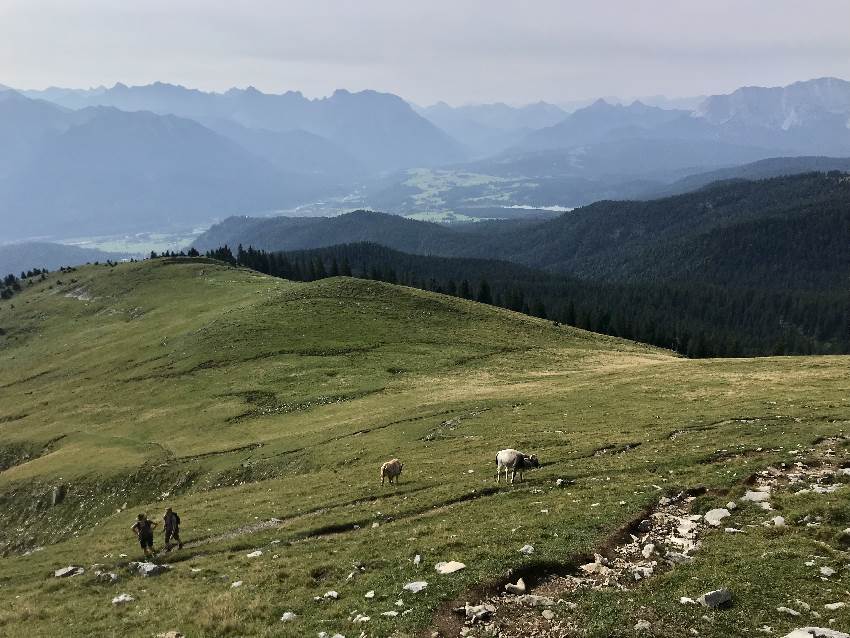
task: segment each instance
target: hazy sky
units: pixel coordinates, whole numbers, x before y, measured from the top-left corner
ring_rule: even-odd
[[[51,85],[84,87],[117,82],[140,84],[159,80],[212,90],[251,85],[266,91],[300,90],[310,96],[326,95],[337,88],[388,90],[425,105],[441,98],[451,103],[494,101],[527,102],[542,99],[558,102],[603,95],[686,95],[725,92],[745,84],[774,85],[828,75],[850,79],[850,0],[715,0],[634,0],[573,2],[568,0],[226,0],[0,0],[0,83],[24,89]]]

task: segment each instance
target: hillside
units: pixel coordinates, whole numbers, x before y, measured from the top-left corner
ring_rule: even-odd
[[[0,305],[0,399],[2,544],[3,632],[35,636],[144,635],[176,630],[192,635],[315,635],[318,631],[411,637],[432,628],[457,636],[458,618],[449,609],[499,590],[509,567],[524,575],[533,593],[566,599],[571,605],[551,603],[553,622],[584,627],[588,636],[636,635],[642,619],[672,635],[730,636],[769,624],[780,636],[802,622],[774,610],[801,598],[813,611],[843,598],[847,492],[836,475],[837,487],[795,497],[778,473],[770,500],[788,522],[781,528],[760,525],[774,515],[742,500],[745,478],[766,466],[803,460],[825,476],[847,457],[846,357],[691,361],[657,350],[458,299],[381,283],[335,278],[307,284],[288,282],[202,260],[163,260],[55,274]],[[696,487],[696,500],[673,500],[671,507],[698,514],[736,499],[741,506],[723,523],[746,531],[735,535],[690,520],[697,546],[674,567],[672,549],[658,545],[655,567],[636,585],[630,572],[625,587],[569,588],[595,550],[609,556],[663,497]],[[136,576],[127,563],[141,554],[128,529],[138,510],[158,517],[167,503],[181,514],[185,548],[159,557],[172,568],[152,579]],[[511,445],[539,454],[542,465],[515,486],[493,485],[494,450]],[[493,618],[507,637],[527,635],[524,623],[543,623],[539,607],[528,612],[504,600]],[[733,591],[733,607],[712,612],[678,602],[724,585]],[[379,486],[379,463],[395,455],[405,462],[399,486]],[[435,562],[461,560],[466,568],[449,576],[436,573]],[[71,564],[84,566],[85,574],[60,580],[52,571]],[[837,629],[850,623],[846,608],[827,612]],[[406,582],[428,582],[419,594],[402,590]],[[820,566],[840,568],[824,587]],[[124,606],[109,603],[120,592],[135,598]],[[97,569],[116,573],[116,582],[94,575]],[[659,521],[681,510],[658,509]],[[819,527],[797,523],[819,516]]]
[[[804,289],[815,290],[845,289],[850,265],[850,249],[845,239],[850,216],[850,182],[845,174],[810,173],[763,180],[720,182],[699,191],[648,201],[601,201],[563,214],[553,220],[521,223],[495,222],[458,229],[376,213],[361,211],[333,218],[294,219],[290,218],[232,218],[201,235],[195,243],[202,250],[241,244],[267,250],[294,250],[360,241],[372,242],[406,252],[444,256],[507,260],[536,268],[570,274],[579,278],[619,282],[651,282],[708,283],[720,286],[761,288],[768,290]]]

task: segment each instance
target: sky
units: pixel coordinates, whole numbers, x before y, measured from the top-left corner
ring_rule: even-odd
[[[850,79],[850,0],[715,0],[699,3],[688,0],[573,0],[225,0],[0,0],[0,83],[25,90],[57,86],[81,88],[115,83],[144,84],[159,80],[211,91],[250,85],[267,92],[298,90],[311,97],[327,95],[337,88],[389,91],[422,105],[441,100],[454,104],[500,101],[517,104],[543,100],[560,103],[600,96],[685,96],[728,92],[742,85],[775,86],[826,75]]]

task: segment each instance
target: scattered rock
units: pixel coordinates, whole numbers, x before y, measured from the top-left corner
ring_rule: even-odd
[[[737,507],[737,503],[733,501],[731,501],[726,504],[726,509],[730,510],[731,511],[736,509]]]
[[[185,634],[176,630],[172,630],[157,634],[157,638],[185,638]]]
[[[364,598],[369,599],[370,599],[374,598],[375,594],[375,591],[373,590],[369,590],[364,596]]]
[[[835,603],[826,604],[825,603],[824,608],[830,611],[835,611],[842,608],[846,606],[846,602],[837,602]]]
[[[414,581],[406,584],[403,589],[412,593],[418,593],[422,591],[428,587],[428,583],[424,581]]]
[[[263,552],[261,550],[257,550],[247,554],[246,557],[250,558],[254,558],[262,556]]]
[[[399,612],[394,610],[390,610],[392,611],[383,612],[382,611],[381,616],[390,617],[397,617],[399,614]]]
[[[145,577],[156,576],[171,569],[171,566],[166,564],[158,564],[150,562],[130,562],[129,566],[131,570],[135,570],[140,576]]]
[[[698,603],[706,607],[714,609],[730,604],[732,600],[732,596],[730,591],[726,589],[718,589],[704,594],[697,599]]]
[[[819,570],[820,574],[826,577],[830,577],[834,575],[836,573],[834,569],[828,566],[822,566]]]
[[[97,571],[95,573],[96,581],[107,584],[113,584],[119,581],[119,577],[117,573]]]
[[[691,604],[695,605],[700,603],[689,597],[683,597],[685,596],[681,597],[680,598],[680,603],[683,604]]]
[[[719,527],[722,520],[730,516],[730,511],[725,508],[717,508],[709,511],[704,515],[704,519],[707,524],[715,527]]]
[[[642,556],[647,559],[651,557],[655,552],[655,543],[648,543],[644,545],[641,551]]]
[[[413,564],[418,567],[420,565],[422,558],[421,560],[421,555],[417,554],[416,554],[413,560]]]
[[[651,625],[648,621],[644,620],[639,620],[634,626],[634,631],[646,631],[651,629]]]
[[[62,578],[69,577],[81,574],[85,572],[84,568],[80,566],[69,566],[54,571],[54,577],[58,578]]]
[[[356,624],[359,624],[368,622],[372,619],[370,617],[362,614],[358,614],[353,618],[352,622]]]
[[[122,593],[112,599],[112,604],[115,605],[124,604],[132,602],[135,600],[133,596],[125,593]]]
[[[294,612],[288,611],[283,613],[280,619],[283,622],[289,622],[295,620],[297,616]]]
[[[323,596],[324,599],[331,599],[335,600],[339,598],[339,594],[337,591],[333,590],[328,590]]]
[[[244,581],[238,580],[240,581],[235,581],[232,583],[231,584],[231,588],[237,588],[242,586],[243,582]]]
[[[524,581],[521,577],[516,584],[510,583],[505,584],[505,590],[509,593],[518,595],[525,594],[527,589]]]
[[[530,555],[534,553],[534,548],[531,544],[526,544],[519,550],[522,554],[526,555]]]
[[[555,617],[555,613],[550,609],[544,609],[541,614],[543,618],[550,621],[554,619]]]
[[[443,575],[451,574],[464,569],[466,567],[465,564],[455,561],[449,561],[447,562],[438,562],[435,566],[435,570],[439,573]]]
[[[784,527],[785,525],[785,521],[784,517],[780,516],[775,516],[771,521],[775,527]]]
[[[526,594],[517,597],[516,601],[521,604],[526,606],[535,607],[541,606],[545,607],[554,606],[556,602],[550,597],[531,594]]]
[[[784,613],[793,616],[800,616],[800,612],[790,608],[784,606],[776,607],[777,612]]]
[[[747,491],[741,500],[748,501],[756,503],[761,503],[769,501],[770,497],[770,493],[766,491]]]
[[[490,604],[472,605],[466,603],[464,607],[457,610],[465,615],[466,619],[475,622],[480,622],[485,620],[492,616],[496,611],[494,606]]]
[[[850,638],[850,634],[845,633],[829,629],[817,627],[805,627],[796,629],[782,638]]]

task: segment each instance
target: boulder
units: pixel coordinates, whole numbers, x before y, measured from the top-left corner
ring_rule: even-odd
[[[373,590],[369,590],[364,596],[364,598],[369,599],[370,599],[374,598],[375,594],[375,591]]]
[[[837,602],[835,603],[826,604],[825,603],[824,608],[830,611],[835,611],[839,609],[843,608],[847,605],[846,604],[845,602]]]
[[[455,561],[449,561],[447,562],[438,562],[435,566],[435,570],[440,574],[446,575],[451,574],[464,569],[466,567],[463,563]]]
[[[761,491],[747,491],[741,500],[757,503],[765,502],[769,501],[770,497],[771,496],[769,492]]]
[[[288,622],[292,621],[297,617],[295,613],[290,611],[288,611],[283,613],[280,619],[283,622]]]
[[[826,577],[830,577],[834,575],[836,573],[834,569],[828,566],[822,566],[819,570],[820,574]]]
[[[412,593],[418,593],[422,591],[428,587],[428,583],[424,581],[414,581],[406,584],[403,589]]]
[[[718,527],[720,526],[722,520],[730,516],[730,511],[725,508],[717,508],[709,511],[704,515],[704,519],[707,524],[711,526]]]
[[[69,566],[54,571],[54,577],[59,578],[63,578],[85,573],[85,569],[80,566]]]
[[[522,554],[526,555],[530,555],[534,553],[534,548],[531,544],[526,544],[519,550]]]
[[[505,590],[509,593],[518,595],[525,594],[527,589],[524,581],[521,577],[516,584],[510,583],[505,584]]]
[[[706,607],[715,609],[725,605],[731,604],[732,596],[730,591],[726,589],[718,589],[704,594],[697,599],[697,602]]]
[[[158,564],[150,562],[131,562],[129,565],[130,569],[135,570],[140,576],[145,577],[155,576],[165,572],[171,569],[171,566],[166,564]]]
[[[112,604],[115,605],[124,604],[132,602],[136,599],[127,593],[122,593],[112,599]]]
[[[850,638],[850,634],[830,629],[817,627],[805,627],[796,629],[790,633],[782,637],[784,638]]]

